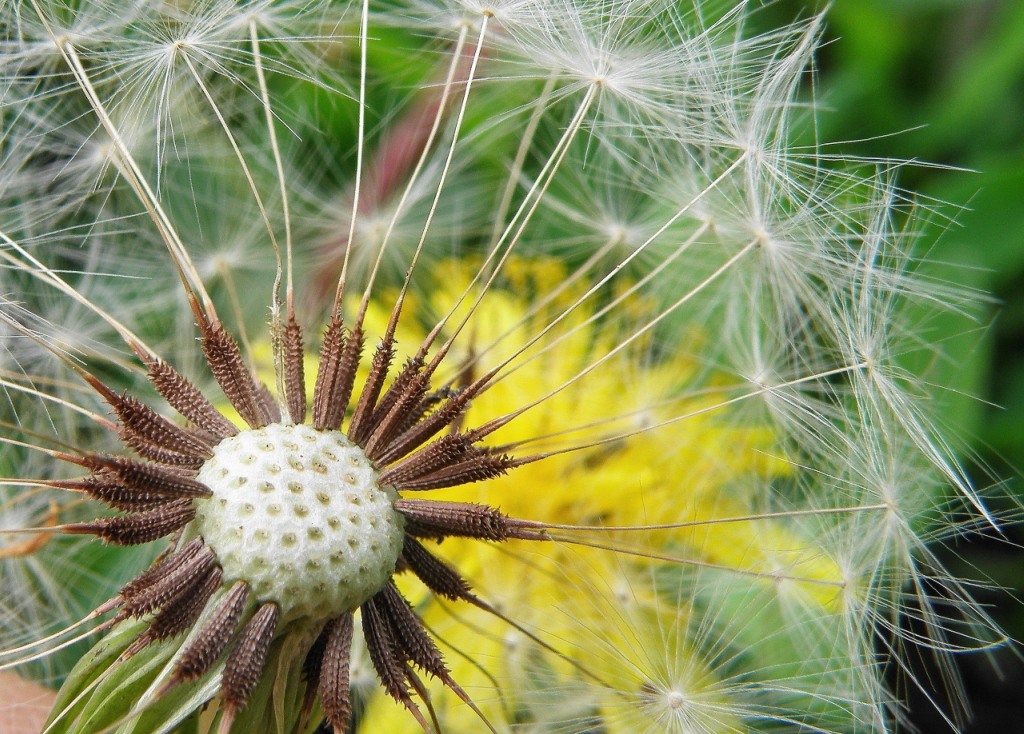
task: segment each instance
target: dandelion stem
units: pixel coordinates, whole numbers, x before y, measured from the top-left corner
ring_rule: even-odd
[[[594,441],[579,443],[565,449],[557,449],[530,457],[520,457],[518,461],[535,460],[559,454],[570,453],[618,442],[706,414],[712,413],[766,394],[774,394],[783,389],[809,383],[816,383],[833,376],[844,374],[862,369],[864,364],[846,366],[805,376],[771,386],[765,386],[713,404],[679,414],[667,419],[624,432],[606,436]],[[514,444],[519,447],[557,436],[567,435],[599,425],[598,423],[591,423],[544,436],[536,436]],[[628,417],[628,413],[606,419],[603,423],[608,423]],[[674,399],[672,402],[685,401],[695,396],[689,395]],[[732,386],[702,393],[719,392],[736,388]]]
[[[285,231],[286,303],[286,318],[290,324],[294,319],[293,266],[292,235],[288,195],[280,149],[276,133],[275,121],[265,77],[256,23],[251,19],[249,25],[251,44],[257,81],[279,185],[283,223]],[[277,392],[283,409],[287,403],[285,385],[285,350],[284,327],[281,322],[280,296],[281,278],[281,257],[279,248],[275,244],[274,249],[277,262],[276,273],[272,288],[271,333]],[[268,220],[267,224],[273,238],[272,228]]]
[[[106,428],[114,428],[114,424],[104,417],[77,404],[53,394],[4,379],[0,378],[0,386],[49,401],[74,411],[88,418],[97,424]],[[0,441],[7,443],[16,443],[10,440],[0,437]]]
[[[773,512],[761,512],[754,514],[713,518],[673,523],[664,523],[641,525],[601,526],[548,523],[543,523],[543,527],[548,530],[574,530],[584,532],[641,532],[711,526],[734,523],[754,522],[784,518],[829,516],[829,515],[854,514],[873,511],[891,511],[891,506],[887,504],[873,504],[847,507],[838,507],[802,510],[792,510]]]
[[[458,141],[477,68],[482,50],[487,28],[489,16],[485,14],[481,22],[479,35],[476,41],[469,71],[466,78],[461,102],[454,125],[454,132],[445,159],[428,213],[425,218],[420,237],[410,260],[399,298],[399,303],[403,300],[411,281],[412,275],[422,251],[431,224],[436,213],[438,203],[450,169]],[[455,55],[456,59],[461,55],[458,48]],[[385,238],[385,242],[390,234],[390,229]],[[393,218],[392,224],[397,220]]]
[[[642,244],[636,248],[607,274],[598,279],[595,283],[519,349],[504,363],[507,364],[540,340],[581,305],[598,292],[662,233],[730,175],[744,159],[742,155],[728,167],[696,196],[692,198]],[[659,321],[683,304],[721,274],[735,261],[757,243],[753,240],[707,279],[644,325],[620,344],[616,351],[620,350],[651,328]],[[627,294],[635,292],[639,286],[654,277],[685,250],[691,246],[708,225],[704,225],[668,258],[628,290]],[[627,296],[623,295],[603,308],[583,325],[577,327],[553,343],[556,344],[609,310]],[[585,376],[586,370],[574,379]]]
[[[250,169],[226,120],[207,86],[200,76],[188,54],[182,52],[181,57],[198,87],[218,121],[236,157],[243,175],[247,182],[268,234],[269,241],[275,254],[278,269],[280,273],[282,259],[281,252],[271,220]],[[279,302],[280,295],[275,288],[275,302]]]
[[[251,357],[253,349],[248,333],[242,305],[231,268],[220,260],[217,264],[217,272],[224,284],[229,303],[237,324],[238,336],[245,353]],[[276,373],[282,373],[281,369],[276,369]],[[277,316],[271,317],[276,320]]]
[[[596,88],[592,85],[588,89],[569,124],[552,151],[531,187],[526,193],[519,207],[484,261],[463,292],[450,308],[438,321],[424,341],[425,346],[431,344],[436,337],[470,294],[478,281],[486,276],[484,283],[478,290],[478,294],[462,320],[452,331],[445,344],[439,350],[433,361],[438,361],[445,354],[481,303],[509,257],[555,175],[596,96]],[[491,265],[497,256],[497,263]],[[509,238],[515,228],[515,234]],[[485,376],[488,382],[491,376]]]
[[[650,560],[662,561],[679,565],[727,572],[745,576],[782,581],[784,580],[830,587],[845,588],[846,582],[810,577],[797,576],[774,571],[769,572],[746,569],[679,556],[623,546],[612,545],[565,536],[551,534],[550,541],[593,548]]]
[[[56,646],[40,652],[12,661],[4,663],[0,663],[0,671],[16,667],[48,656],[62,649],[66,648],[90,637],[106,630],[113,626],[117,620],[112,618],[93,629],[88,630],[63,642]]]
[[[431,129],[420,156],[395,209],[384,235],[365,287],[360,308],[360,317],[356,320],[361,324],[361,316],[369,303],[375,281],[395,227],[407,201],[431,153],[434,141],[440,128],[449,95],[455,79],[456,72],[461,62],[462,51],[466,42],[468,30],[464,26],[460,31],[456,47],[452,55],[452,59]],[[400,311],[401,297],[399,297],[394,310],[396,314]],[[457,129],[450,146],[453,150],[457,139]],[[415,255],[408,269],[411,274],[415,259]],[[470,89],[467,83],[466,94]],[[424,240],[420,239],[420,247]]]
[[[276,132],[275,119],[264,72],[257,27],[254,20],[250,20],[249,26],[255,71],[266,121],[266,127],[277,174],[281,199],[282,216],[285,235],[286,301],[289,315],[291,315],[293,300],[293,246],[288,191],[280,148]],[[275,252],[278,257],[278,275],[274,284],[274,300],[279,303],[280,271],[280,254],[275,246]],[[269,220],[267,224],[273,239],[273,232]]]
[[[368,17],[369,0],[363,0],[361,5],[359,38],[360,48],[358,123],[356,154],[356,167],[354,178],[353,202],[343,262],[331,311],[332,317],[338,314],[342,305],[353,243],[360,201],[364,162],[367,69]]]
[[[509,169],[506,184],[494,216],[494,222],[488,252],[493,252],[498,246],[502,234],[505,218],[512,203],[514,193],[518,185],[524,163],[527,155],[534,142],[534,137],[542,119],[556,82],[557,77],[553,74],[548,77],[541,92],[533,103],[533,111],[526,126],[514,159]]]

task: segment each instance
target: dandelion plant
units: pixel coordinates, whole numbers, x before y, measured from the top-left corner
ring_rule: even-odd
[[[807,91],[822,16],[761,33],[754,3],[609,0],[327,2],[58,2],[30,0],[2,6],[0,232],[3,419],[1,664],[59,685],[46,732],[601,732],[893,731],[906,722],[906,686],[920,687],[956,723],[963,712],[952,654],[1001,644],[1005,638],[935,552],[953,534],[999,527],[941,430],[928,316],[945,308],[970,314],[975,295],[917,273],[915,236],[927,211],[895,182],[901,163],[844,158],[807,139],[816,113]],[[924,655],[935,675],[914,675],[908,661]]]

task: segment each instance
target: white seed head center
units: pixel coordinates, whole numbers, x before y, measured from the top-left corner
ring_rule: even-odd
[[[245,580],[259,600],[277,602],[284,618],[327,619],[357,607],[383,588],[393,572],[403,544],[404,518],[394,509],[395,489],[378,485],[378,475],[361,449],[339,431],[318,431],[309,426],[273,424],[257,430],[246,430],[219,443],[196,477],[214,493],[211,497],[196,502],[195,530],[216,553],[227,581]]]

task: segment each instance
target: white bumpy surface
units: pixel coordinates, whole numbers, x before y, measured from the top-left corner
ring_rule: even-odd
[[[259,602],[273,601],[279,604],[283,620],[299,618],[327,619],[355,608],[379,591],[391,576],[402,548],[404,519],[392,506],[397,495],[393,488],[378,486],[378,475],[360,448],[339,431],[318,431],[309,426],[273,424],[257,430],[247,430],[218,444],[196,478],[211,489],[214,496],[195,502],[197,513],[192,527],[217,554],[227,584],[239,579],[247,581]]]

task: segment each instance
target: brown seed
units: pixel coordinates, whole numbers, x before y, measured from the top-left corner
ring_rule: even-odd
[[[182,596],[172,605],[166,605],[155,618],[147,633],[154,640],[160,640],[180,634],[191,628],[195,624],[213,593],[221,584],[224,572],[217,566],[211,564],[206,571],[204,576],[191,593]]]
[[[408,423],[409,413],[415,410],[429,389],[429,376],[423,373],[423,359],[413,358],[408,360],[374,410],[370,421],[372,427],[368,434],[364,449],[371,459],[395,437],[402,426]]]
[[[319,430],[339,428],[345,416],[354,386],[354,382],[363,347],[363,331],[357,326],[350,335],[346,335],[341,317],[335,314],[325,332],[321,352],[320,363],[314,390],[313,409],[313,426]]]
[[[167,689],[179,683],[196,679],[205,674],[221,654],[227,645],[239,623],[249,591],[248,585],[242,581],[237,581],[225,595],[197,635],[183,652],[179,659]]]
[[[149,628],[134,641],[124,653],[124,657],[130,657],[140,651],[153,642],[169,638],[184,633],[195,624],[213,593],[220,586],[222,579],[222,573],[218,566],[210,566],[201,582],[192,593],[181,595],[162,609],[155,617]]]
[[[195,510],[190,500],[185,499],[171,502],[151,510],[125,515],[99,519],[88,523],[75,523],[64,526],[66,531],[70,533],[94,534],[108,542],[119,545],[132,545],[150,542],[182,528],[195,517]]]
[[[379,455],[376,460],[382,465],[388,465],[400,459],[428,441],[445,428],[460,420],[470,401],[477,394],[471,386],[447,399],[437,410],[409,429],[395,438]]]
[[[241,356],[240,348],[232,336],[219,324],[213,325],[201,325],[202,332],[201,345],[215,379],[232,405],[251,428],[260,428],[272,422],[266,409],[260,387],[253,378]]]
[[[214,550],[203,545],[199,550],[179,563],[168,573],[125,599],[121,613],[138,618],[154,610],[172,604],[182,596],[189,593],[204,580],[215,561]]]
[[[146,458],[163,464],[198,466],[211,456],[211,444],[202,434],[176,425],[136,399],[129,396],[118,396],[110,402],[121,423],[121,437],[133,449]]]
[[[179,550],[169,553],[156,561],[153,565],[134,579],[123,586],[118,594],[122,600],[130,600],[145,589],[163,579],[176,568],[197,554],[203,546],[203,539],[195,538]]]
[[[306,410],[306,399],[304,369],[304,354],[302,332],[294,316],[290,314],[284,333],[284,384],[290,421],[299,425],[304,422]]]
[[[279,607],[273,602],[262,605],[242,630],[227,660],[221,682],[221,692],[227,708],[237,710],[242,708],[246,705],[262,674],[266,655],[274,636],[279,618]]]
[[[350,655],[353,630],[353,617],[351,613],[347,613],[332,621],[327,629],[328,634],[324,648],[318,688],[322,706],[326,717],[336,734],[345,734],[349,728],[352,712],[350,684]]]
[[[380,592],[361,606],[363,632],[370,658],[386,693],[404,706],[410,712],[425,731],[431,731],[431,727],[411,697],[407,683],[412,683],[423,700],[428,700],[425,687],[407,664],[404,652],[398,648],[390,624],[382,607],[386,602],[380,599]]]
[[[508,538],[508,528],[507,517],[497,509],[477,504],[429,500],[397,499],[394,504],[395,508],[406,517],[406,532],[417,537],[442,538],[449,536],[469,537],[494,541],[502,541]]]
[[[393,584],[389,582],[376,597],[380,599],[380,606],[391,627],[396,650],[400,649],[404,651],[407,660],[448,685],[454,684],[452,680],[441,653],[408,603]]]
[[[393,483],[401,490],[429,490],[455,486],[496,478],[507,473],[508,469],[515,465],[515,459],[505,454],[492,453],[490,449],[483,447],[472,447],[467,451],[467,455],[459,461],[446,465],[413,479]]]
[[[174,474],[157,465],[135,461],[125,457],[94,457],[96,467],[92,475],[83,479],[61,482],[60,486],[67,488],[76,488],[118,509],[135,512],[149,509],[181,499],[207,497],[212,494],[208,487],[190,478]]]
[[[379,477],[382,485],[398,485],[404,482],[417,479],[436,470],[460,461],[473,449],[470,439],[463,434],[449,434],[441,437],[422,449],[386,469]]]
[[[465,599],[471,596],[471,587],[454,569],[428,551],[421,543],[406,533],[401,557],[408,566],[429,589],[440,596],[453,600]]]
[[[149,371],[148,375],[151,382],[164,399],[184,417],[201,428],[221,438],[236,435],[239,430],[217,410],[195,386],[168,364],[160,360],[155,360],[147,364]]]
[[[372,418],[374,409],[395,355],[393,332],[389,331],[385,334],[377,348],[372,359],[366,381],[359,396],[348,431],[349,438],[358,445],[363,445],[373,427]]]

